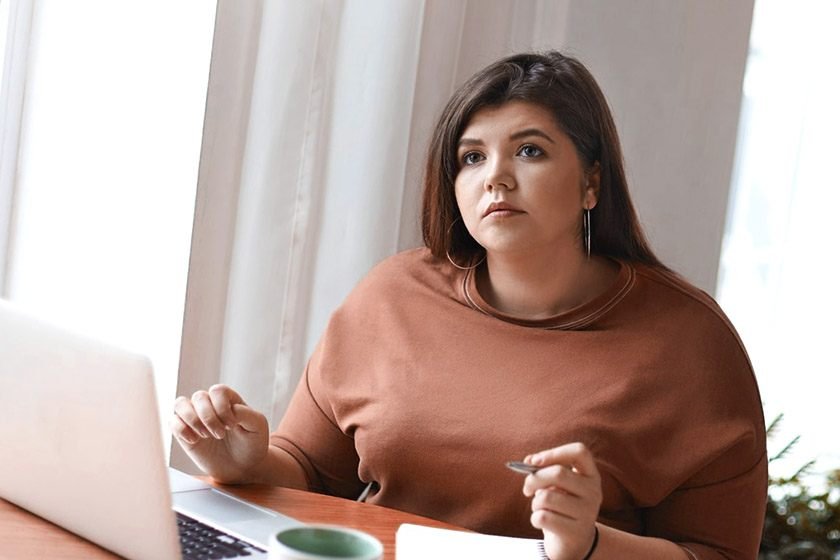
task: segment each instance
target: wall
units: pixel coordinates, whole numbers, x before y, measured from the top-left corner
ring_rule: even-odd
[[[630,2],[573,0],[568,7],[564,38],[565,50],[577,55],[590,68],[609,99],[622,139],[634,202],[653,245],[660,258],[709,293],[714,293],[730,188],[742,88],[754,2],[641,0]]]

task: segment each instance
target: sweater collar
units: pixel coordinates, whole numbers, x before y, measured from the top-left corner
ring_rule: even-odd
[[[467,305],[482,313],[513,324],[527,327],[547,329],[570,330],[583,329],[601,317],[621,301],[630,290],[635,280],[635,270],[631,264],[624,261],[616,260],[620,267],[615,279],[607,290],[594,298],[574,308],[554,316],[538,320],[523,319],[508,315],[494,308],[482,298],[477,288],[475,269],[464,271],[461,284],[462,288],[462,295]]]

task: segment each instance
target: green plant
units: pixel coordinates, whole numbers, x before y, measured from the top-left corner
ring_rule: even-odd
[[[771,477],[770,481],[764,529],[759,556],[760,560],[840,560],[840,469],[828,473],[825,478],[824,487],[816,491],[812,486],[823,486],[819,484],[814,485],[807,483],[805,479],[810,476],[814,461],[810,461],[788,477]],[[787,455],[799,440],[798,435],[774,456],[770,458],[770,463]],[[779,414],[767,429],[768,440],[776,431],[784,415]]]

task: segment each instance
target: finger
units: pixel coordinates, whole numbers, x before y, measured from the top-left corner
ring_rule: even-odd
[[[183,422],[202,438],[211,437],[203,423],[199,418],[190,399],[180,395],[175,401],[174,412]]]
[[[572,470],[570,467],[562,465],[551,465],[540,470],[526,477],[523,486],[523,493],[527,496],[533,496],[538,489],[554,487],[572,495],[579,496],[585,495],[591,493],[595,485],[596,479],[590,477],[586,477]]]
[[[583,443],[575,442],[550,449],[531,455],[526,458],[526,462],[538,466],[546,466],[554,464],[562,464],[572,466],[580,473],[585,476],[598,476],[598,470],[593,457],[589,450]]]
[[[224,424],[216,413],[207,391],[197,391],[192,396],[191,401],[196,414],[207,429],[216,439],[223,439],[225,433]]]
[[[575,534],[575,531],[579,530],[579,522],[576,520],[549,510],[541,509],[531,512],[530,521],[534,528],[549,531],[562,538],[566,536]]]
[[[215,412],[223,424],[225,429],[231,429],[236,423],[236,419],[232,408],[234,403],[238,402],[242,402],[241,398],[235,391],[224,385],[217,384],[210,387],[208,390],[209,397]]]
[[[183,421],[177,414],[173,414],[170,424],[171,431],[176,438],[191,445],[195,445],[202,437],[198,434]]]
[[[540,489],[531,501],[531,507],[532,511],[545,510],[570,519],[577,520],[585,519],[590,516],[592,508],[586,500],[563,492],[549,489]]]
[[[237,426],[242,429],[248,432],[255,433],[263,430],[267,430],[267,420],[264,415],[244,404],[234,404],[232,408],[235,416]]]
[[[209,392],[220,391],[224,393],[227,397],[231,404],[246,404],[244,400],[240,394],[230,387],[226,385],[222,384],[215,384],[208,389]]]

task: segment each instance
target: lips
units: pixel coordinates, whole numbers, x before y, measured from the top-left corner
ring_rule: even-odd
[[[507,215],[519,214],[524,212],[512,205],[505,202],[495,202],[490,204],[481,217],[486,217],[492,214]]]

